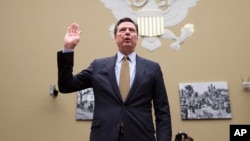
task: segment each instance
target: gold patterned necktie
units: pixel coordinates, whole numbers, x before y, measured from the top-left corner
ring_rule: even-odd
[[[129,57],[125,56],[124,57],[122,60],[121,68],[120,73],[120,77],[119,86],[120,92],[123,100],[124,102],[128,94],[130,87],[130,74],[128,58]]]

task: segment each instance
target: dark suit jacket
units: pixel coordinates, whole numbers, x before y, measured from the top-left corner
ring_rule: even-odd
[[[170,112],[167,95],[161,69],[158,63],[144,59],[136,55],[136,72],[134,80],[126,100],[123,102],[121,97],[115,75],[115,67],[116,55],[112,57],[94,60],[88,68],[75,75],[72,74],[73,66],[73,59],[74,53],[66,53],[58,52],[57,56],[58,58],[58,79],[59,91],[63,93],[68,93],[78,91],[86,88],[93,87],[95,98],[95,107],[91,130],[90,141],[118,141],[121,120],[124,125],[124,141],[157,141],[171,141],[172,136]],[[155,121],[155,129],[152,114],[152,103],[154,107]]]

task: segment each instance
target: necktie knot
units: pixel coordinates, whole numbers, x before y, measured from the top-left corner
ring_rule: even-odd
[[[129,57],[128,56],[124,56],[122,59],[122,62],[127,61],[129,61]]]

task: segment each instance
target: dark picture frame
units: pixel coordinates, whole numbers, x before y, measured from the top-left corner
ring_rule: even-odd
[[[77,92],[77,98],[76,115],[76,120],[93,120],[94,105],[95,100],[94,99],[94,95],[93,88],[88,88]]]
[[[199,119],[231,119],[232,117],[230,101],[229,97],[228,86],[227,82],[195,82],[193,83],[179,83],[180,107],[181,105],[181,116],[182,120]]]

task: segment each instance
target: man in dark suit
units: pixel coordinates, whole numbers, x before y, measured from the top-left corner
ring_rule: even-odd
[[[64,40],[64,47],[63,51],[59,51],[57,55],[58,63],[58,79],[59,91],[63,93],[69,93],[92,87],[94,91],[95,99],[95,106],[91,130],[90,141],[171,141],[172,136],[172,132],[170,110],[165,86],[161,69],[158,63],[140,57],[135,53],[135,49],[138,38],[138,27],[136,23],[129,18],[123,18],[116,24],[114,32],[115,37],[115,41],[118,47],[118,51],[117,54],[111,57],[94,60],[88,68],[83,70],[75,75],[73,75],[73,51],[76,45],[79,43],[81,31],[76,23],[71,24],[68,28]],[[120,74],[121,66],[124,56],[128,57],[129,71],[129,89],[125,97],[121,95],[121,90],[119,89],[120,81]],[[155,119],[155,128],[152,115],[152,106],[153,104]]]

